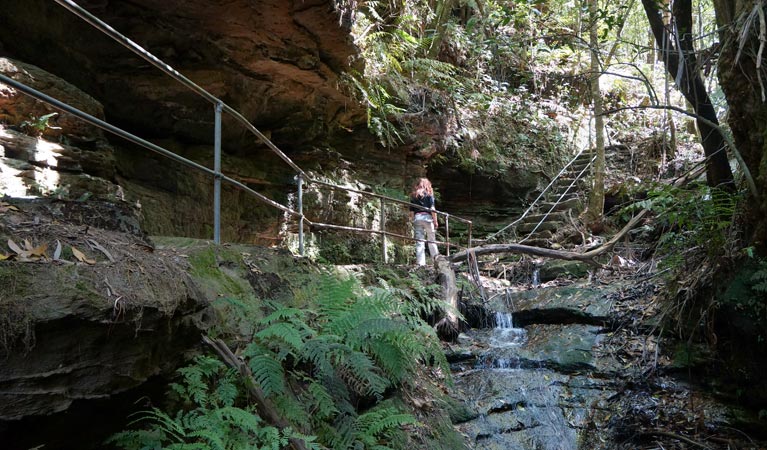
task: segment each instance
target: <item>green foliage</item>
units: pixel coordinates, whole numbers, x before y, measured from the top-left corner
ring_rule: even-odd
[[[690,250],[703,249],[708,256],[722,255],[722,251],[728,247],[729,235],[735,213],[739,195],[702,185],[684,189],[668,185],[657,185],[649,191],[646,199],[632,204],[622,210],[621,215],[625,221],[633,213],[642,209],[649,209],[655,214],[654,225],[662,234],[658,243],[658,252],[665,256],[664,264],[669,267],[677,268],[682,267]]]
[[[254,406],[236,406],[238,398],[237,374],[215,358],[198,357],[193,365],[179,370],[183,382],[171,385],[172,392],[189,408],[180,410],[174,417],[156,408],[139,414],[131,425],[144,425],[145,429],[120,432],[107,441],[125,449],[226,450],[256,449],[261,450],[279,450],[288,445],[288,440],[292,438],[304,440],[308,448],[321,449],[311,437],[305,436],[288,427],[282,430],[266,425],[255,412]]]
[[[763,294],[767,294],[767,260],[759,260],[757,269],[751,277],[751,282],[754,283],[751,288],[755,293],[765,295]]]
[[[410,300],[398,297],[382,288],[363,293],[355,281],[324,277],[308,294],[316,296],[316,309],[281,308],[270,304],[272,311],[256,322],[252,340],[238,353],[252,373],[244,380],[239,373],[213,358],[201,357],[191,366],[179,370],[180,382],[171,385],[172,393],[185,408],[173,415],[156,409],[141,414],[134,424],[145,424],[145,429],[120,433],[112,437],[112,442],[126,449],[178,449],[211,448],[216,449],[283,448],[291,437],[302,439],[312,448],[387,450],[392,443],[402,441],[397,437],[403,427],[417,426],[416,420],[385,399],[388,393],[415,380],[420,366],[426,362],[437,364],[447,373],[447,364],[433,329],[419,318],[420,309],[408,304]],[[278,414],[293,426],[280,430],[263,422],[245,394],[249,383],[261,389]]]
[[[39,136],[49,129],[60,129],[62,128],[50,125],[51,119],[57,116],[57,111],[52,113],[46,114],[38,117],[30,116],[30,120],[25,120],[20,124],[20,128],[32,136]]]

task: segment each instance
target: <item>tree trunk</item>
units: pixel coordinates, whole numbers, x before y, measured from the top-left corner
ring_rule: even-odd
[[[442,0],[437,2],[435,6],[436,16],[431,28],[434,30],[433,40],[432,41],[428,51],[428,56],[436,59],[440,52],[442,43],[447,29],[447,24],[453,9],[456,4],[456,0]]]
[[[758,190],[767,193],[767,103],[763,102],[760,95],[763,86],[767,87],[767,62],[763,57],[760,65],[756,59],[762,44],[758,38],[762,27],[758,18],[752,22],[750,29],[743,33],[744,19],[750,14],[759,10],[755,9],[759,3],[755,0],[714,0],[718,28],[722,45],[718,62],[719,81],[728,101],[729,107],[728,119],[734,140],[754,178]],[[764,219],[767,209],[767,196],[763,196],[761,202],[747,202],[747,219],[753,231],[751,244],[757,247],[762,254],[767,254],[767,223]],[[741,32],[745,38],[741,41]],[[738,55],[742,43],[743,49]]]
[[[697,64],[692,41],[692,15],[691,0],[676,0],[672,11],[678,31],[676,36],[671,35],[663,23],[662,15],[654,0],[642,0],[643,5],[652,31],[668,72],[674,78],[680,91],[693,107],[696,114],[718,125],[718,119],[713,105],[707,92]],[[698,120],[698,127],[704,152],[707,158],[707,181],[709,186],[733,189],[733,178],[726,152],[726,145],[720,131]],[[676,42],[671,38],[676,37]]]
[[[591,85],[591,91],[595,120],[596,148],[596,159],[594,163],[594,172],[593,183],[589,198],[587,217],[588,222],[596,222],[600,220],[603,214],[604,204],[604,183],[605,161],[603,100],[601,95],[600,82],[601,67],[599,61],[599,45],[597,25],[597,0],[589,0],[590,33],[591,63],[592,80]]]

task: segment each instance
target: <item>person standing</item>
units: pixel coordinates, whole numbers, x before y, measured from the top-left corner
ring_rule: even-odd
[[[432,259],[436,257],[439,253],[437,248],[435,234],[435,229],[438,225],[433,189],[430,181],[426,178],[420,178],[415,184],[410,194],[410,218],[413,223],[414,229],[414,236],[416,240],[416,261],[419,266],[423,266],[426,262],[425,253],[425,245],[428,241],[429,251]]]

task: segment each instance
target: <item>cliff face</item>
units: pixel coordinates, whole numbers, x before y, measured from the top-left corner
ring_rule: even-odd
[[[331,0],[213,2],[194,1],[81,1],[82,6],[239,111],[290,156],[310,166],[320,164],[303,157],[315,148],[324,148],[334,134],[349,135],[349,130],[365,124],[365,110],[339,87],[341,73],[355,67],[355,47]],[[106,120],[198,162],[212,167],[213,115],[212,105],[54,2],[39,0],[24,2],[4,0],[0,2],[0,52],[40,73],[48,72],[85,92],[83,96],[92,98]],[[120,185],[130,200],[141,202],[145,229],[152,234],[178,234],[211,238],[212,207],[212,187],[211,179],[108,135],[111,173],[102,174],[107,181]],[[242,127],[225,117],[223,125],[224,172],[283,204],[295,189],[292,171]],[[272,244],[280,231],[281,215],[236,191],[224,190],[224,239]],[[17,125],[30,113],[36,117],[53,110],[39,106],[35,109],[15,108],[23,113],[1,117],[8,126]],[[373,140],[363,131],[360,146],[372,146]],[[23,95],[14,95],[12,101],[30,103]],[[50,124],[60,126],[66,116],[59,116]],[[331,162],[320,156],[323,166]],[[37,84],[42,91],[56,94]]]
[[[239,111],[280,144],[296,147],[320,138],[335,126],[352,126],[360,122],[362,110],[338,89],[339,75],[352,66],[355,49],[330,0],[298,1],[277,0],[212,2],[204,0],[178,1],[99,1],[81,2],[82,6]],[[193,93],[54,2],[40,0],[22,1],[2,1],[2,40],[4,50],[16,58],[34,64],[71,82],[103,103],[110,119],[137,130],[150,130],[157,135],[172,135],[180,139],[207,142],[212,139],[212,107]],[[224,132],[232,143],[252,142],[251,138],[241,139],[243,129],[225,125]]]
[[[495,226],[519,210],[518,201],[543,184],[541,174],[529,174],[524,167],[504,178],[465,173],[442,160],[441,167],[427,168],[435,152],[422,152],[429,142],[409,143],[397,149],[383,149],[366,129],[366,111],[342,81],[344,72],[362,69],[347,21],[337,13],[332,0],[234,0],[220,3],[204,0],[136,1],[90,0],[79,4],[240,112],[304,169],[330,181],[402,196],[417,177],[429,175],[438,191],[440,207],[454,215],[483,217]],[[213,106],[56,3],[48,0],[0,0],[0,53],[33,74],[21,80],[57,79],[58,84],[76,87],[98,117],[211,168],[213,164]],[[50,124],[63,129],[57,133],[47,130],[43,136],[74,152],[83,177],[77,183],[62,175],[57,193],[126,199],[139,204],[143,230],[152,235],[179,235],[212,238],[212,179],[113,136],[78,129],[77,121],[59,114]],[[293,171],[241,126],[225,116],[223,123],[223,172],[282,204],[295,203],[296,186]],[[295,231],[295,221],[240,191],[225,187],[223,195],[223,240],[265,244],[280,243]],[[307,201],[318,199],[306,213],[313,220],[352,217],[341,225],[375,226],[377,201],[361,202],[338,193],[319,192],[317,186],[307,186]],[[4,105],[17,111],[0,117],[0,123],[12,134],[27,117],[54,111],[13,93]],[[42,170],[39,161],[30,161],[29,153],[13,149],[24,145],[9,143],[3,156],[22,160],[14,170]],[[406,210],[399,211],[388,219],[390,230],[407,234]],[[49,83],[32,83],[45,92]],[[492,200],[478,198],[489,192]],[[12,105],[25,102],[24,108]]]

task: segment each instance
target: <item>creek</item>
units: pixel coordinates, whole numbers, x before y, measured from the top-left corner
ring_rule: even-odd
[[[453,374],[457,394],[468,411],[454,424],[474,449],[553,450],[643,448],[637,444],[649,443],[651,448],[676,448],[679,441],[647,430],[663,430],[671,424],[682,424],[681,433],[715,432],[733,425],[731,410],[673,371],[673,362],[659,350],[659,342],[651,332],[634,318],[650,312],[654,287],[621,282],[602,284],[539,285],[536,278],[525,286],[497,289],[483,302],[484,320],[460,335],[447,354]],[[659,371],[649,376],[648,367],[655,367]],[[662,444],[658,436],[667,439]]]

